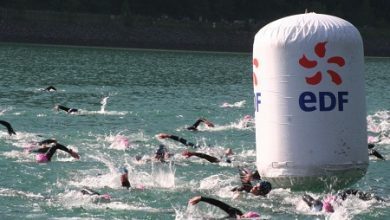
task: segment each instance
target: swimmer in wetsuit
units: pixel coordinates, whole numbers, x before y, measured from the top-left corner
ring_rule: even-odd
[[[259,214],[255,212],[250,212],[244,213],[240,210],[229,205],[219,200],[213,198],[201,196],[196,196],[189,200],[189,204],[194,205],[195,205],[200,202],[200,201],[205,202],[211,205],[213,205],[221,209],[227,213],[228,214],[228,218],[240,219],[241,218],[253,218],[260,217],[260,214]]]
[[[94,202],[110,202],[111,198],[112,197],[108,194],[101,194],[96,191],[93,190],[89,188],[86,187],[84,188],[80,191],[83,195],[87,195],[97,198],[95,199],[96,201]]]
[[[52,92],[57,91],[57,89],[53,86],[48,86],[47,88],[43,89],[43,91]]]
[[[77,113],[78,111],[78,109],[70,108],[60,105],[56,105],[55,108],[57,111],[60,110],[62,110],[68,113]]]
[[[364,201],[368,201],[374,199],[378,201],[385,201],[384,199],[371,193],[366,192],[354,189],[348,189],[337,193],[337,197],[343,199],[341,200],[345,200],[348,196],[355,196],[360,199]]]
[[[231,148],[227,148],[224,153],[224,158],[219,159],[219,158],[203,153],[190,151],[185,151],[181,154],[187,158],[194,156],[204,159],[212,163],[218,163],[224,160],[225,162],[230,163],[231,163],[231,158],[230,160],[229,156],[233,155],[232,149]],[[161,133],[156,136],[159,138],[164,139],[168,138],[179,142],[188,147],[197,148],[202,147],[193,143],[189,142],[185,139],[171,134]]]
[[[156,136],[159,138],[164,139],[168,138],[179,142],[188,147],[197,148],[198,148],[202,147],[198,145],[190,142],[183,138],[179,137],[175,135],[163,133],[161,133]]]
[[[199,118],[192,126],[188,127],[187,126],[187,130],[195,131],[199,130],[197,129],[199,125],[203,122],[204,123],[209,127],[214,127],[214,124],[206,119],[204,118]]]
[[[228,157],[234,154],[233,153],[231,149],[229,147],[226,151],[225,149],[224,155],[223,157],[219,159],[219,158],[203,153],[198,152],[190,151],[187,150],[182,152],[182,155],[186,157],[187,158],[192,157],[190,156],[195,156],[206,160],[210,162],[211,163],[218,163],[223,161],[227,163],[231,163],[231,159]]]
[[[322,200],[318,199],[314,199],[314,198],[307,194],[303,195],[302,199],[313,211],[317,211],[334,212],[334,209],[330,202],[334,201],[337,199],[346,200],[348,196],[355,196],[360,199],[364,201],[368,201],[374,199],[380,202],[386,201],[384,199],[378,196],[373,195],[373,194],[354,189],[348,189],[339,192],[334,196],[330,195],[325,198]]]
[[[272,190],[272,186],[270,182],[266,181],[263,180],[253,186],[251,182],[252,181],[243,181],[242,179],[242,186],[233,188],[231,191],[236,192],[240,192],[244,191],[248,193],[250,193],[257,196],[265,196]]]
[[[267,181],[262,181],[260,176],[257,170],[255,171],[254,172],[246,168],[239,168],[240,175],[240,179],[242,184],[240,187],[236,187],[231,190],[231,191],[236,192],[240,192],[244,191],[248,193],[251,193],[255,195],[266,196],[272,189],[272,184]],[[252,181],[260,181],[259,183],[255,184],[255,186],[252,185]]]
[[[1,124],[7,128],[7,131],[10,136],[14,135],[12,134],[16,135],[16,134],[11,125],[9,122],[2,120],[0,120],[0,124]]]
[[[74,158],[78,159],[80,158],[77,152],[73,151],[73,150],[68,148],[63,145],[58,143],[54,140],[50,146],[45,145],[44,147],[33,150],[31,150],[31,152],[36,153],[38,153],[36,157],[37,162],[41,163],[50,162],[52,157],[58,149],[68,153],[69,154]]]
[[[173,153],[169,153],[168,148],[164,145],[162,144],[161,143],[152,158],[155,161],[163,162],[167,162],[168,159],[174,155]],[[137,161],[149,161],[152,159],[143,159],[143,157],[139,155],[137,155],[136,158]]]
[[[131,185],[128,179],[128,170],[125,168],[121,168],[120,171],[121,174],[120,179],[122,187],[124,187],[128,189],[132,186]]]
[[[384,160],[386,159],[378,152],[378,151],[374,149],[375,145],[376,144],[370,143],[369,142],[368,147],[369,156],[374,156],[379,159]]]
[[[326,200],[315,199],[309,195],[308,194],[304,194],[302,198],[305,203],[314,211],[322,211],[330,213],[334,212],[334,208],[333,207],[330,203],[330,201]]]

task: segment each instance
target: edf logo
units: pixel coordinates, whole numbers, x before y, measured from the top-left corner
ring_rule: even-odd
[[[341,91],[336,94],[327,91],[319,92],[318,95],[309,91],[305,91],[300,94],[299,99],[299,105],[302,110],[308,112],[317,111],[315,110],[324,111],[331,111],[335,109],[339,111],[344,111],[344,104],[349,102],[347,98],[349,92],[345,91]],[[299,64],[303,67],[307,69],[313,69],[315,73],[305,78],[307,84],[313,86],[318,84],[322,82],[323,75],[330,77],[332,83],[338,86],[343,83],[341,76],[337,72],[333,70],[334,67],[342,67],[345,65],[345,61],[343,57],[339,56],[333,56],[327,59],[326,62],[333,69],[328,68],[325,74],[320,71],[316,71],[317,64],[318,64],[317,60],[309,60],[304,53],[299,60]],[[320,42],[315,45],[314,51],[317,56],[320,60],[324,59],[326,54],[326,42]]]

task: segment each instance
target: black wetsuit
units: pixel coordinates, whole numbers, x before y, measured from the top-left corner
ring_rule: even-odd
[[[194,148],[200,148],[200,146],[193,143],[189,142],[185,139],[174,135],[169,135],[171,136],[167,137],[171,139],[179,142],[186,146],[188,146]]]
[[[199,130],[196,128],[201,124],[199,123],[204,122],[204,119],[199,119],[191,126],[186,128],[189,130],[195,131]]]
[[[57,91],[57,90],[54,86],[50,86],[46,88],[42,91],[48,91],[49,92],[53,91]]]
[[[17,135],[16,134],[12,127],[10,123],[6,121],[0,120],[0,124],[4,125],[7,129],[9,135],[11,136],[13,134]]]
[[[352,195],[356,196],[360,199],[365,201],[369,201],[370,200],[375,199],[379,201],[384,201],[384,199],[378,196],[372,195],[374,194],[369,193],[354,189],[348,189],[338,193],[337,196],[344,200],[350,195]]]
[[[122,174],[121,177],[121,183],[122,187],[126,187],[128,190],[131,186],[131,185],[128,179],[125,175],[126,174]]]
[[[85,195],[92,195],[90,196],[95,195],[101,195],[101,194],[91,189],[87,188],[83,188],[81,191],[82,194]]]
[[[379,152],[374,149],[375,145],[376,144],[369,143],[368,146],[368,152],[370,156],[374,156],[380,159],[385,160],[385,159]]]
[[[212,163],[217,163],[221,162],[220,159],[217,158],[209,155],[207,154],[196,152],[190,152],[192,156],[196,156],[200,158],[204,159]]]
[[[304,194],[302,198],[305,203],[311,208],[316,207],[320,208],[319,209],[318,211],[321,211],[323,206],[323,204],[319,199],[315,199],[309,195],[308,194]]]
[[[260,176],[257,170],[253,172],[245,168],[239,168],[239,172],[242,185],[240,187],[236,187],[231,190],[232,191],[240,191],[238,192],[244,191],[249,193],[253,187],[252,183],[251,185],[251,180],[259,180],[261,180]],[[252,177],[250,180],[244,180],[245,176],[249,174],[250,172]]]
[[[32,151],[32,152],[37,153],[42,153],[46,154],[47,159],[50,161],[52,157],[58,149],[66,152],[70,154],[72,151],[63,145],[56,143],[56,144],[50,147],[43,147]]]
[[[244,214],[238,209],[234,208],[227,204],[221,201],[211,198],[202,196],[200,200],[201,201],[208,203],[212,205],[216,206],[226,212],[229,216],[229,218],[238,218],[236,217],[241,216]]]
[[[54,139],[46,139],[37,143],[39,144],[37,145],[46,145],[54,143],[56,143],[58,142]]]
[[[61,110],[66,111],[68,113],[73,113],[78,112],[78,109],[70,108],[60,105],[58,105],[57,108]]]

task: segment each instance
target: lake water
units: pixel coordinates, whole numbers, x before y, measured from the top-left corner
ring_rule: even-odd
[[[188,206],[188,200],[196,195],[205,195],[222,200],[244,211],[257,211],[266,219],[390,219],[389,204],[374,201],[364,202],[352,197],[348,199],[331,215],[310,212],[300,199],[305,192],[292,192],[287,189],[275,189],[265,199],[246,194],[236,195],[229,190],[240,184],[237,169],[238,165],[254,168],[255,154],[255,126],[243,127],[244,115],[253,115],[252,54],[214,53],[116,49],[0,44],[0,119],[11,123],[17,134],[9,137],[5,128],[0,127],[0,211],[2,219],[179,219],[223,217],[224,213],[217,208],[203,204]],[[378,141],[376,149],[390,159],[390,78],[390,58],[366,58],[367,119],[369,135]],[[372,192],[388,200],[390,193],[390,160],[383,161],[371,157],[367,175],[351,187]],[[212,164],[196,158],[185,159],[180,153],[187,148],[176,141],[159,139],[155,136],[161,132],[175,134],[193,142],[207,146],[202,150],[212,154],[220,155],[224,147],[231,147],[237,156],[233,164],[224,163]],[[34,155],[25,152],[24,148],[32,142],[40,141],[47,138],[55,138],[61,143],[79,152],[81,159],[77,161],[61,151],[54,156],[51,163],[43,164],[36,163]],[[166,144],[171,152],[175,153],[171,163],[136,162],[135,156],[139,155],[145,158],[152,155],[160,143]],[[80,193],[80,189],[86,186],[101,193],[110,193],[111,203],[102,203]],[[118,167],[128,167],[130,183],[138,189],[126,190],[120,186]],[[203,125],[197,133],[186,130],[199,117],[206,117],[216,125],[213,129]],[[58,104],[79,109],[81,113],[72,115],[53,109]],[[130,147],[126,150],[116,139],[123,136],[129,139]],[[42,89],[50,85],[56,86],[58,92],[43,92]],[[309,193],[315,197],[322,197],[323,193]]]

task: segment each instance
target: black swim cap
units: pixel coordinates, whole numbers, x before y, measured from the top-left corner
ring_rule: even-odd
[[[259,183],[260,189],[260,190],[264,196],[265,195],[267,194],[272,190],[272,186],[270,182],[266,181],[262,181]]]
[[[166,147],[164,146],[166,145],[160,144],[158,150],[156,152],[157,155],[164,155],[167,151]]]

